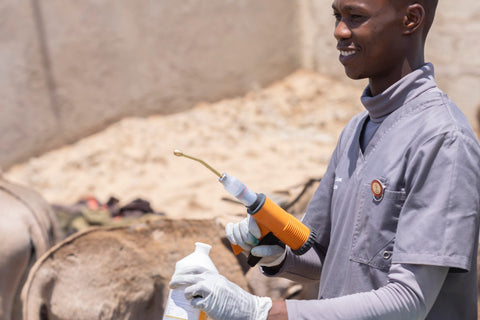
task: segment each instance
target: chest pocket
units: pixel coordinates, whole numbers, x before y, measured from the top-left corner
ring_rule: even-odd
[[[383,198],[378,201],[375,200],[369,184],[362,185],[360,195],[360,205],[356,214],[355,221],[350,258],[353,261],[360,263],[365,264],[383,271],[388,271],[391,264],[396,231],[400,212],[406,198],[406,191],[392,191],[387,188],[383,191]]]

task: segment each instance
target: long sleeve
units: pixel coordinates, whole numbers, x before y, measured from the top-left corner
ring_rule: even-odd
[[[450,268],[445,267],[418,265],[411,265],[393,264],[390,270],[388,284],[376,290],[349,295],[336,298],[321,300],[286,300],[289,319],[297,319],[301,320],[314,319],[318,320],[325,319],[331,320],[342,319],[362,320],[373,319],[386,319],[390,320],[403,319],[424,319],[433,305]]]

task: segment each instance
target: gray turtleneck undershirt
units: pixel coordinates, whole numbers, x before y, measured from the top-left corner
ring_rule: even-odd
[[[422,67],[412,72],[380,94],[373,97],[368,86],[364,91],[361,98],[362,103],[368,112],[368,116],[365,121],[360,139],[360,147],[363,152],[373,136],[382,123],[390,114],[409,101],[417,97],[419,93],[424,93],[431,90],[435,90],[439,91],[434,80],[433,65],[428,63]]]

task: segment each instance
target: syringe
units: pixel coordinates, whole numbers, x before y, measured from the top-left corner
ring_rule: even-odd
[[[301,255],[307,252],[313,244],[317,235],[292,215],[288,213],[262,193],[257,194],[249,188],[244,185],[241,181],[234,177],[225,173],[221,174],[216,170],[201,159],[188,155],[175,148],[174,155],[178,156],[182,156],[201,163],[220,178],[219,180],[227,191],[247,207],[247,211],[256,221],[260,229],[262,236],[260,244],[275,243],[275,240],[279,240],[290,247],[295,254]],[[257,257],[249,256],[248,262],[252,267],[261,259]],[[231,244],[236,255],[243,251],[240,246]],[[268,234],[273,232],[273,236]],[[277,238],[272,241],[275,236]]]

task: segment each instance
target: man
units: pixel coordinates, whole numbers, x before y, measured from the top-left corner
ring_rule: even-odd
[[[353,79],[369,78],[369,83],[361,98],[366,111],[353,118],[343,131],[325,174],[302,221],[318,234],[314,246],[304,256],[295,256],[288,248],[284,250],[277,246],[258,246],[258,228],[253,219],[248,218],[237,224],[229,224],[225,230],[230,241],[261,257],[260,264],[265,275],[283,276],[298,281],[321,281],[318,300],[292,300],[271,302],[269,298],[250,295],[221,277],[196,270],[180,270],[172,279],[172,286],[187,285],[185,293],[193,305],[202,308],[215,319],[476,319],[477,285],[476,263],[480,205],[480,149],[477,139],[463,114],[436,86],[433,75],[433,65],[424,62],[424,44],[436,10],[437,0],[334,0],[332,7],[336,21],[335,35],[346,74]]]

